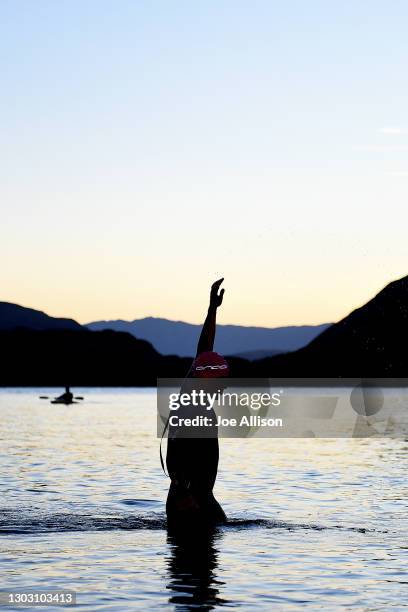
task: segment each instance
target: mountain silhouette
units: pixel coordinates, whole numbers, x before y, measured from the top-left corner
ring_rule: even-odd
[[[219,325],[217,327],[217,351],[225,355],[241,355],[245,358],[245,353],[257,353],[264,351],[270,355],[279,352],[293,351],[305,345],[327,328],[331,324],[325,324],[314,326],[291,326],[274,328],[256,327],[249,327],[233,325]],[[135,337],[149,341],[163,355],[195,356],[198,339],[202,326],[178,321],[173,321],[161,318],[148,317],[131,321],[116,320],[92,322],[86,325],[90,329],[96,331],[109,329],[131,333]]]
[[[67,385],[78,386],[155,385],[160,356],[149,343],[134,338],[128,334],[108,331],[104,332],[91,332],[83,329],[77,330],[64,329],[41,331],[25,329],[19,329],[12,331],[0,331],[0,339],[2,350],[0,377],[0,386],[63,386]]]
[[[0,368],[0,386],[155,386],[157,377],[180,378],[185,376],[191,364],[191,357],[163,356],[146,340],[136,338],[129,333],[110,330],[93,332],[68,319],[55,319],[37,311],[20,307],[12,309],[0,303],[0,344],[2,348]],[[408,336],[408,276],[388,285],[370,301],[337,323],[327,328],[306,346],[295,351],[263,359],[252,361],[237,357],[228,357],[232,377],[277,377],[322,378],[326,377],[361,378],[405,378],[408,370],[407,344]],[[9,313],[17,312],[22,308],[23,314],[36,313],[30,322],[38,329],[27,329],[30,317],[11,317]],[[44,330],[39,327],[50,322],[57,328]],[[220,351],[217,334],[215,349]],[[68,323],[73,329],[61,328]],[[2,318],[4,312],[8,317]]]
[[[242,358],[251,361],[253,361],[262,359],[286,352],[287,351],[276,349],[278,350],[268,350],[264,350],[244,351],[237,353],[233,356]]]
[[[0,302],[0,330],[10,330],[18,328],[25,328],[37,330],[65,329],[78,330],[83,329],[81,325],[72,319],[64,318],[54,318],[41,311],[36,310],[7,302]]]
[[[2,349],[0,356],[0,387],[25,386],[155,386],[158,378],[184,378],[191,365],[191,358],[183,358],[176,356],[162,356],[147,341],[137,339],[125,332],[106,331],[94,332],[84,329],[75,329],[35,330],[24,328],[11,330],[0,330],[0,345]],[[249,362],[238,358],[229,358],[231,375],[241,377],[249,375]]]
[[[408,372],[408,355],[407,351],[408,331],[408,275],[389,284],[367,303],[324,331],[306,346],[294,352],[253,362],[258,376],[324,377],[406,377]]]

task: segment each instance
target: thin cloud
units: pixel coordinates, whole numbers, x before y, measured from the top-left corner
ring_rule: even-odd
[[[363,152],[403,152],[408,151],[408,144],[404,145],[359,145],[353,146],[353,150]]]
[[[408,131],[398,127],[384,127],[377,130],[381,133],[387,135],[403,135],[408,133]]]

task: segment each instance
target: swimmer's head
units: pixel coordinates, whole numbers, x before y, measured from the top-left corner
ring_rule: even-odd
[[[206,351],[198,355],[194,361],[192,367],[192,375],[196,378],[218,378],[227,377],[229,374],[229,367],[227,362],[224,357],[213,351]]]

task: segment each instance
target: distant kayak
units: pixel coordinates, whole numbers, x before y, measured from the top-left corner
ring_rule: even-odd
[[[73,400],[76,400],[84,400],[84,397],[82,396],[75,396],[74,399],[69,401],[62,399],[58,398],[54,398],[51,402],[52,403],[81,403]],[[43,399],[47,400],[51,398],[48,396],[39,396],[39,399]]]
[[[69,386],[65,386],[65,392],[61,395],[56,397],[52,400],[51,401],[52,404],[61,404],[68,405],[73,404],[78,402],[74,401],[75,400],[84,400],[83,396],[74,396],[72,392],[71,393],[70,388]],[[47,397],[45,396],[40,396],[40,398],[44,399]]]

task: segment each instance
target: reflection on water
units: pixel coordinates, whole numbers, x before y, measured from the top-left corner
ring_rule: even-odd
[[[401,608],[406,596],[407,441],[386,439],[221,440],[221,461],[216,493],[231,520],[230,524],[204,535],[167,533],[164,510],[168,483],[160,468],[155,430],[155,394],[148,390],[75,390],[86,397],[84,405],[54,406],[38,399],[39,390],[0,391],[0,436],[2,448],[0,459],[0,540],[1,588],[63,588],[77,590],[78,609],[106,610],[151,609],[234,608],[335,610],[350,606],[360,610]],[[44,395],[54,394],[42,388]]]
[[[205,531],[197,533],[170,532],[167,539],[170,550],[170,557],[168,561],[168,566],[170,579],[167,584],[167,589],[171,592],[169,603],[187,607],[199,607],[203,609],[210,609],[228,602],[220,596],[220,589],[224,583],[216,579],[216,572],[218,561],[218,551],[216,547],[217,541],[221,536],[214,531]]]

